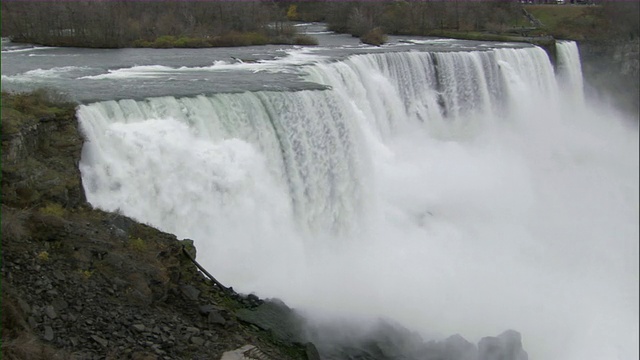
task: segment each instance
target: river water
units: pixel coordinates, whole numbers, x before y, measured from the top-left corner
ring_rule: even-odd
[[[199,261],[224,283],[241,292],[279,298],[305,314],[309,322],[318,326],[348,319],[357,324],[379,316],[401,324],[428,340],[459,333],[472,342],[508,329],[518,330],[531,359],[638,359],[638,124],[584,95],[578,48],[574,42],[559,42],[556,69],[542,49],[528,45],[392,36],[390,44],[378,48],[361,45],[352,37],[326,32],[321,25],[310,24],[300,27],[320,40],[318,47],[274,46],[214,49],[132,49],[104,50],[31,47],[2,41],[2,89],[20,90],[45,86],[57,89],[79,102],[78,117],[86,139],[80,167],[88,200],[96,207],[119,212],[196,242]]]

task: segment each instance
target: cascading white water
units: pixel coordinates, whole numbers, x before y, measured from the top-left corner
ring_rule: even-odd
[[[79,108],[78,115],[87,139],[80,168],[88,200],[97,207],[121,212],[180,236],[196,239],[199,260],[224,282],[241,291],[280,297],[292,306],[307,311],[309,318],[387,316],[430,338],[459,333],[472,341],[513,328],[523,333],[524,346],[532,359],[631,359],[638,358],[638,131],[603,112],[576,102],[577,81],[559,85],[544,50],[533,48],[441,53],[413,52],[355,55],[343,61],[306,66],[309,79],[332,87],[326,91],[268,92],[94,103]],[[558,53],[562,65],[578,55],[571,44]]]
[[[565,91],[567,96],[572,96],[575,104],[582,105],[584,101],[584,91],[582,71],[578,47],[576,43],[572,41],[558,41],[556,44],[556,48],[558,60],[558,74],[560,78],[561,86]]]

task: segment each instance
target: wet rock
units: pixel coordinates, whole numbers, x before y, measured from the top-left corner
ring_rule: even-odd
[[[65,300],[60,298],[57,298],[53,300],[52,303],[53,308],[59,312],[68,308],[68,304]]]
[[[31,308],[27,302],[22,299],[18,299],[18,304],[23,312],[26,314],[30,314],[31,312]]]
[[[54,338],[54,334],[53,330],[51,326],[45,326],[44,337],[44,339],[48,341],[52,341]]]
[[[103,347],[107,347],[109,343],[108,340],[105,339],[99,336],[95,335],[91,335],[91,338],[96,342]]]
[[[255,346],[251,345],[245,345],[235,350],[224,352],[221,357],[220,360],[243,360],[248,359],[245,357],[245,353],[254,349],[255,349]]]
[[[235,312],[239,319],[248,323],[255,325],[264,330],[271,331],[279,340],[289,344],[298,343],[306,343],[302,337],[303,330],[302,327],[302,318],[280,300],[274,299],[267,301],[253,310],[246,309],[241,309]]]
[[[58,270],[54,270],[52,274],[58,281],[65,281],[66,279],[66,277],[62,271]]]
[[[127,233],[123,230],[115,226],[112,225],[108,227],[111,235],[122,240],[126,240],[127,238]]]
[[[215,311],[211,311],[208,315],[207,321],[211,324],[224,325],[226,324],[226,321],[219,312]]]
[[[483,337],[478,344],[478,360],[528,360],[528,354],[522,349],[521,335],[517,332],[512,330],[508,330],[496,337]]]
[[[477,351],[476,346],[465,339],[461,335],[456,334],[449,337],[444,341],[443,345],[444,351],[444,355],[446,359],[457,360],[461,360],[470,359],[474,357]]]
[[[197,253],[196,248],[194,245],[194,241],[189,239],[185,239],[181,241],[180,242],[184,249],[191,258],[195,260],[196,258]]]
[[[200,329],[193,327],[188,327],[184,330],[187,332],[193,334],[198,334],[200,333]]]
[[[204,316],[208,315],[210,312],[215,311],[220,309],[220,308],[214,305],[210,304],[205,304],[207,305],[202,305],[198,307],[199,313]]]
[[[51,319],[55,319],[57,316],[57,314],[53,306],[51,305],[47,305],[49,306],[46,306],[44,311],[47,316]]]
[[[318,350],[313,343],[309,342],[305,344],[305,354],[308,360],[321,360]]]
[[[36,327],[37,326],[37,322],[35,318],[32,316],[31,315],[28,319],[28,323],[29,325],[32,329]]]
[[[200,293],[200,291],[194,287],[190,285],[184,285],[180,287],[180,289],[182,293],[186,298],[190,300],[197,301],[199,297]]]
[[[204,344],[205,340],[203,338],[194,336],[190,338],[191,343],[192,343],[196,345],[201,346]]]

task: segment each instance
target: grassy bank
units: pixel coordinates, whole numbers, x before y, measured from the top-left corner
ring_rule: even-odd
[[[1,125],[3,134],[12,134],[17,132],[22,127],[43,118],[52,118],[66,114],[73,113],[76,104],[71,102],[58,92],[46,89],[37,89],[32,92],[26,93],[13,93],[2,91],[1,96]]]
[[[137,40],[133,42],[133,47],[144,48],[195,48],[226,47],[261,45],[273,44],[284,45],[317,45],[317,40],[312,37],[305,35],[288,35],[270,36],[256,32],[241,33],[237,31],[220,36],[204,37],[168,36],[170,35],[161,36],[152,41],[144,40]]]
[[[602,18],[602,7],[598,6],[574,5],[530,5],[523,7],[532,15],[542,23],[541,30],[547,34],[559,39],[582,40],[599,36],[602,30],[605,25]]]
[[[271,44],[276,45],[318,45],[317,40],[309,35],[297,34],[294,28],[290,26],[284,26],[283,28],[264,31],[249,31],[245,32],[233,31],[220,35],[192,36],[185,36],[162,35],[154,38],[140,38],[135,40],[121,41],[117,43],[107,44],[80,37],[66,36],[43,39],[32,37],[13,36],[12,41],[20,43],[27,43],[45,46],[62,47],[97,48],[198,48],[250,46]]]

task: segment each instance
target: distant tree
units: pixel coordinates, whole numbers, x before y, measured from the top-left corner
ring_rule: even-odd
[[[384,28],[387,33],[394,34],[404,34],[411,33],[411,30],[414,26],[414,20],[411,15],[413,6],[412,6],[407,2],[403,1],[399,1],[386,4],[385,8],[380,20],[380,25]]]
[[[354,36],[358,37],[362,36],[368,32],[373,28],[373,20],[365,14],[363,10],[359,7],[354,7],[351,11],[347,22],[348,32]]]
[[[293,21],[299,20],[299,15],[297,11],[297,5],[295,4],[293,4],[289,6],[287,13],[287,19]]]
[[[208,38],[238,32],[242,33],[257,32],[264,33],[271,31],[269,26],[271,22],[286,20],[285,14],[274,1],[179,1],[171,2],[112,0],[44,1],[28,1],[6,0],[2,2],[2,35],[11,37],[18,41],[55,45],[68,45],[98,47],[118,47],[130,45],[137,40],[153,41],[162,36],[186,37],[193,36]]]

